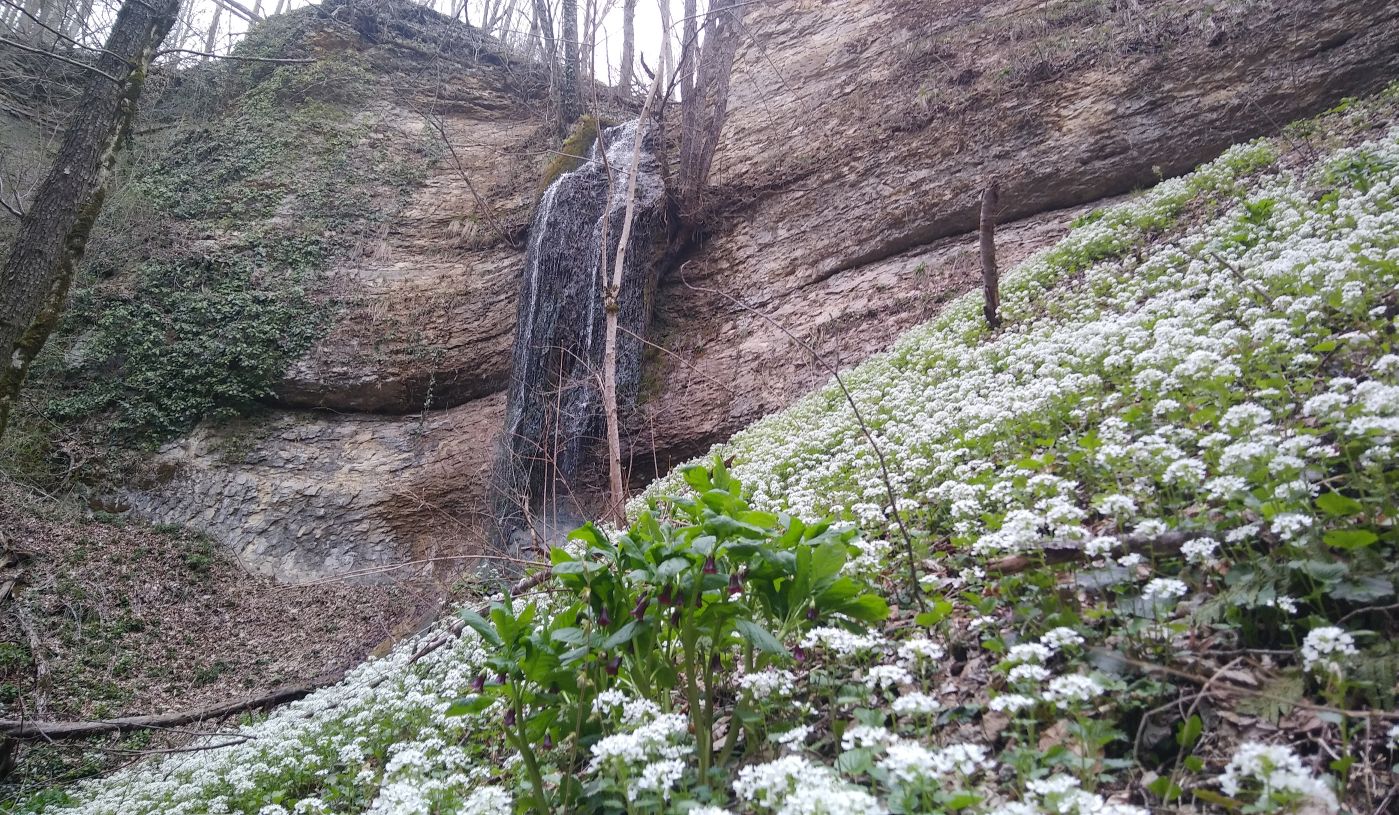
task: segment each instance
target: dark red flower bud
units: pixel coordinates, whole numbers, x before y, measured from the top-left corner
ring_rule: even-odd
[[[681,609],[677,607],[673,611],[670,618],[670,622],[672,626],[678,627],[681,619]]]
[[[497,684],[504,685],[507,681],[507,675],[504,672],[498,673],[495,680]]]
[[[703,567],[703,574],[717,574],[717,565],[713,556],[711,555],[706,560]]]
[[[819,615],[816,607],[813,605],[808,608],[806,613],[806,617],[808,621],[813,621],[817,620]]]
[[[516,722],[516,714],[514,708],[508,708],[504,715],[504,724],[508,727],[513,727]]]
[[[710,663],[710,670],[718,672],[722,666],[721,660],[719,654],[716,652],[711,655]]]
[[[479,693],[483,691],[485,686],[486,678],[483,673],[478,673],[474,679],[471,686],[473,691]]]
[[[613,656],[607,663],[605,669],[609,676],[617,676],[619,669],[621,660],[621,656]]]
[[[643,595],[638,601],[631,613],[634,619],[639,621],[644,617],[650,601],[648,595]]]
[[[550,750],[554,748],[554,742],[550,733],[546,732],[542,745],[543,749]]]
[[[804,650],[800,645],[793,648],[792,652],[795,662],[801,663],[805,661],[806,655]]]
[[[672,587],[669,583],[662,588],[657,601],[663,606],[669,606],[673,603]]]
[[[603,606],[598,616],[598,622],[600,626],[607,627],[611,626],[611,619],[607,609]]]
[[[742,581],[741,581],[738,573],[732,573],[730,576],[728,588],[728,594],[732,596],[739,595],[742,591]]]

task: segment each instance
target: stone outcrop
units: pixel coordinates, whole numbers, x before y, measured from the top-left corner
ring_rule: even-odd
[[[979,193],[991,177],[1001,180],[1003,269],[1058,238],[1080,208],[1188,169],[1227,147],[1399,77],[1399,7],[1385,0],[1249,0],[1210,11],[1185,0],[1144,3],[914,0],[785,0],[748,7],[747,38],[733,74],[729,120],[715,161],[714,188],[704,236],[660,284],[639,408],[628,417],[628,461],[635,481],[689,457],[829,378],[785,330],[847,366],[875,352],[980,279],[972,230]],[[282,412],[257,431],[241,455],[218,454],[225,431],[205,430],[164,452],[165,485],[127,497],[143,515],[193,525],[234,546],[253,567],[296,578],[473,549],[503,404],[524,236],[542,162],[540,131],[523,107],[470,102],[491,92],[476,78],[464,78],[458,108],[442,115],[458,156],[445,155],[381,243],[341,269],[351,304],[330,334],[287,375]]]

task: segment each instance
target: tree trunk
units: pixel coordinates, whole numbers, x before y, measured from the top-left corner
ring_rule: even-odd
[[[561,13],[561,33],[564,40],[564,62],[562,74],[561,101],[560,107],[561,121],[561,132],[566,132],[580,114],[578,85],[579,79],[578,7],[577,0],[562,0]]]
[[[681,97],[686,100],[693,95],[695,90],[695,69],[699,47],[697,0],[684,0],[683,12],[681,54],[679,66]]]
[[[635,12],[637,0],[624,0],[623,7],[623,40],[620,58],[619,75],[617,86],[620,90],[623,100],[631,97],[634,71]]]
[[[27,371],[56,324],[103,199],[118,154],[128,139],[150,61],[175,21],[179,0],[127,0],[121,8],[96,67],[106,75],[90,73],[84,93],[67,127],[56,158],[20,225],[0,275],[0,400],[0,436],[4,430]]]
[[[606,517],[620,526],[625,520],[625,491],[621,469],[620,434],[617,401],[617,339],[621,289],[625,267],[627,249],[635,216],[636,190],[641,158],[648,121],[653,105],[659,95],[665,74],[659,70],[653,78],[640,114],[634,142],[626,195],[626,206],[611,278],[607,281],[604,296],[605,322],[602,395],[607,439],[610,499]],[[663,61],[669,61],[668,37],[663,44]],[[600,274],[607,274],[605,255]]]
[[[217,3],[214,8],[214,12],[211,23],[204,41],[204,50],[205,54],[213,54],[218,29],[221,17],[223,6]],[[206,56],[203,60],[207,61],[210,57]]]
[[[980,213],[980,258],[983,271],[984,293],[984,316],[991,330],[998,328],[1001,322],[998,312],[999,306],[999,280],[994,239],[996,210],[998,206],[998,181],[993,179],[984,191]]]
[[[708,14],[705,21],[703,47],[699,52],[693,90],[682,102],[682,127],[679,168],[679,208],[682,221],[690,228],[701,211],[701,195],[707,184],[713,158],[726,118],[730,76],[740,36],[744,5],[733,0],[718,0]]]

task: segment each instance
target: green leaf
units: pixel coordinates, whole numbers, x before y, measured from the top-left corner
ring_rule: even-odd
[[[834,609],[854,619],[868,623],[878,622],[888,618],[890,611],[887,601],[879,595],[872,593],[868,593],[849,601],[841,604]]]
[[[445,716],[450,717],[479,714],[493,703],[494,697],[482,694],[478,694],[455,700],[446,711]]]
[[[1353,499],[1335,492],[1328,492],[1315,499],[1315,503],[1323,512],[1334,517],[1354,515],[1360,513],[1363,509],[1362,505]]]
[[[940,597],[932,602],[931,607],[928,611],[918,614],[915,618],[916,624],[926,627],[932,627],[948,617],[954,609],[953,604],[945,599]]]
[[[1227,797],[1204,787],[1198,787],[1191,790],[1193,796],[1202,801],[1232,811],[1241,811],[1245,805],[1243,802]]]
[[[1188,749],[1194,746],[1203,732],[1203,722],[1200,715],[1196,714],[1181,723],[1176,734],[1176,742],[1182,749]]]
[[[637,635],[639,626],[637,621],[633,620],[628,622],[610,636],[603,642],[602,647],[605,650],[609,650],[629,642]]]
[[[661,581],[666,581],[678,575],[687,569],[691,564],[687,558],[681,557],[671,557],[662,562],[658,568],[656,574],[657,579]]]
[[[1387,598],[1394,594],[1394,585],[1389,579],[1373,576],[1365,576],[1340,581],[1326,588],[1326,594],[1333,598],[1349,602],[1362,603],[1371,602]]]
[[[687,484],[701,494],[715,488],[711,479],[709,471],[703,465],[694,465],[683,469],[682,475]]]
[[[1373,531],[1362,529],[1351,529],[1349,530],[1332,530],[1325,533],[1322,538],[1326,544],[1333,547],[1348,550],[1360,549],[1369,546],[1378,541],[1378,537]]]
[[[788,650],[779,640],[763,627],[750,620],[736,620],[734,623],[735,627],[744,638],[761,652],[786,657],[790,656]]]
[[[572,645],[577,645],[583,643],[586,639],[586,634],[581,628],[575,627],[567,627],[553,631],[550,636],[552,640]]]
[[[1183,792],[1179,786],[1172,782],[1171,776],[1161,776],[1146,786],[1148,790],[1166,803],[1179,799]]]
[[[503,645],[501,638],[494,628],[479,614],[469,609],[461,609],[458,614],[465,624],[477,632],[485,640],[497,648]]]

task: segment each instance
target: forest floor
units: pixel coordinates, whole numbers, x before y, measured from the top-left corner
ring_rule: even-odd
[[[88,513],[74,503],[37,496],[16,485],[0,482],[0,691],[0,719],[82,720],[196,709],[334,675],[404,635],[438,607],[441,587],[410,582],[370,585],[325,582],[303,586],[283,585],[243,570],[232,556],[203,538],[178,528],[145,526],[100,513]],[[37,743],[28,748],[10,779],[10,794],[110,768],[113,760],[132,757],[124,751],[155,747],[148,734],[134,740],[84,742],[69,750]]]

